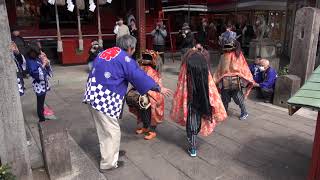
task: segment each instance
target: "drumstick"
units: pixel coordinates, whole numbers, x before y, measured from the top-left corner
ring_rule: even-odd
[[[157,102],[157,100],[152,96],[148,93],[147,94],[147,95]]]

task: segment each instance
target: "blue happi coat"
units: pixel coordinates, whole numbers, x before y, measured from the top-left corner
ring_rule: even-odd
[[[42,67],[42,63],[40,59],[39,58],[33,59],[28,58],[27,61],[27,68],[28,72],[33,79],[32,85],[33,87],[33,89],[37,96],[40,96],[44,94],[48,91],[50,90],[49,78],[52,76],[52,71],[50,66],[46,66],[45,68]]]
[[[23,56],[20,54],[16,53],[12,53],[12,56],[15,62],[16,66],[17,81],[18,89],[20,96],[24,95],[25,85],[24,87],[23,72],[23,59],[22,61]]]
[[[94,61],[92,70],[89,74],[87,82],[86,90],[83,101],[90,104],[93,108],[111,117],[119,119],[122,110],[124,97],[127,91],[129,81],[133,85],[136,90],[141,94],[145,94],[150,90],[158,86],[155,81],[144,72],[132,58],[124,51],[117,47],[114,47],[101,52],[98,56]]]
[[[253,76],[253,80],[254,79],[256,83],[260,83],[261,82],[263,77],[262,78],[262,73],[259,68],[259,65],[255,64],[251,64],[250,66],[249,64],[249,68]]]
[[[265,71],[264,71],[262,75],[263,77],[263,79],[261,83],[259,83],[260,87],[260,88],[265,89],[274,89],[275,87],[275,85],[277,77],[277,73],[275,69],[271,67],[270,67]]]

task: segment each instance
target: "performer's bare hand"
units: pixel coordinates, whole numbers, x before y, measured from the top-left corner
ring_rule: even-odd
[[[169,88],[162,87],[161,90],[161,94],[162,94],[167,97],[168,97],[173,94],[172,90],[168,89]]]
[[[255,82],[254,87],[260,87],[260,86],[257,82],[256,84]]]

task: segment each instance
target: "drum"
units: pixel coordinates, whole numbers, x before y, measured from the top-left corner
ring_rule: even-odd
[[[228,77],[224,77],[222,81],[223,87],[223,89],[232,90],[240,90],[241,88],[240,77],[236,76],[226,76]]]
[[[141,96],[135,89],[130,89],[132,90],[129,90],[126,96],[126,102],[129,107],[132,107],[140,109],[147,109],[149,108],[151,104],[150,104],[148,96],[146,95]]]

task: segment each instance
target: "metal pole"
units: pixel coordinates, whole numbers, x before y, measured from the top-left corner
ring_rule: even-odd
[[[191,18],[190,20],[190,0],[188,0],[188,21],[190,27]]]
[[[78,30],[79,40],[78,38],[79,42],[79,50],[82,51],[83,51],[84,47],[83,46],[83,39],[81,27],[81,22],[79,8],[77,3],[76,6],[77,16],[78,26]]]
[[[101,25],[100,10],[99,0],[97,0],[97,13],[98,27],[98,38],[99,46],[102,47],[103,47],[103,42],[102,38]]]
[[[55,2],[55,11],[56,17],[57,33],[57,52],[63,52],[63,46],[61,36],[60,27],[59,18],[57,5]]]

